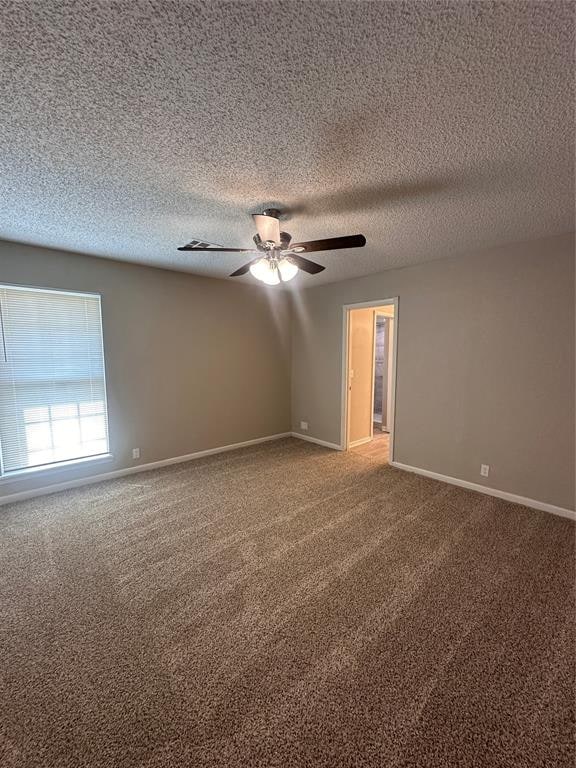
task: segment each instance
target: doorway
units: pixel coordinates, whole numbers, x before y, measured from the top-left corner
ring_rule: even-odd
[[[394,442],[395,382],[397,330],[397,299],[344,306],[343,351],[342,448],[384,463],[392,461]]]

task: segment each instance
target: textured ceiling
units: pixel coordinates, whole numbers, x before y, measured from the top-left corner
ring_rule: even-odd
[[[512,241],[532,239],[573,229],[573,89],[574,4],[561,2],[424,2],[289,2],[168,2],[164,0],[113,2],[0,0],[0,237],[220,277],[244,263],[243,255],[179,253],[175,248],[193,238],[249,248],[254,230],[249,214],[272,204],[288,210],[284,227],[297,240],[361,233],[369,240],[365,249],[314,255],[328,268],[320,276],[298,276],[299,285],[333,281]]]

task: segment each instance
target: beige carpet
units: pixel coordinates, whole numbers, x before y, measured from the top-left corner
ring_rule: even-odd
[[[143,768],[353,766],[517,768],[573,766],[574,525],[570,521],[408,474],[358,455],[337,453],[289,439],[0,508],[0,765],[4,768]]]

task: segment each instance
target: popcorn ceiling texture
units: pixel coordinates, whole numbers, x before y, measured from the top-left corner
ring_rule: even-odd
[[[290,210],[284,226],[298,240],[363,232],[369,240],[366,249],[316,255],[329,268],[319,276],[298,276],[300,285],[337,280],[513,241],[539,238],[573,229],[573,90],[574,4],[566,2],[293,2],[168,2],[161,0],[118,2],[0,0],[0,237],[210,275],[224,277],[246,260],[242,255],[180,253],[175,248],[194,237],[238,247],[251,247],[254,228],[248,214],[274,203]]]
[[[0,763],[3,768],[574,768],[574,522],[397,470],[353,453],[336,452],[288,439],[3,507],[0,523]]]

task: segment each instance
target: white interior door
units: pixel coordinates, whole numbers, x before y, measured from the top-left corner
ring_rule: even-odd
[[[348,445],[353,446],[372,439],[373,394],[374,372],[374,309],[361,309],[349,311],[348,357]]]

